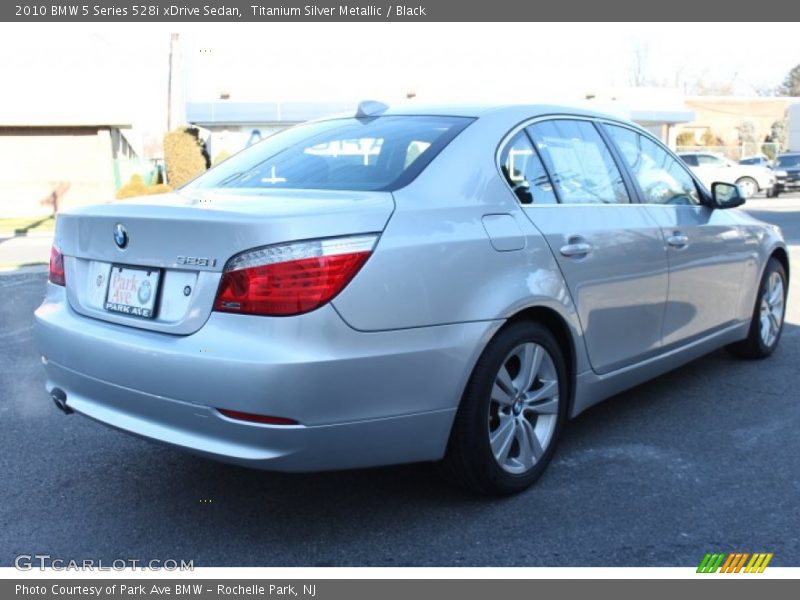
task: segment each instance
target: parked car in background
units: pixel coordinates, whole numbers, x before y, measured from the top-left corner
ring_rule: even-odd
[[[755,156],[745,157],[738,161],[738,164],[743,165],[749,165],[760,166],[768,168],[772,168],[772,162],[769,158],[764,155],[759,155]]]
[[[766,358],[778,347],[790,270],[781,230],[734,208],[745,202],[736,184],[716,183],[706,190],[677,156],[642,128],[612,116],[559,106],[465,107],[399,107],[366,102],[356,114],[311,122],[280,132],[222,162],[173,194],[76,209],[59,214],[45,299],[36,312],[35,332],[47,377],[46,388],[60,411],[80,413],[119,429],[231,463],[281,471],[313,471],[441,460],[458,482],[481,493],[510,494],[530,486],[548,465],[565,422],[600,401],[723,346],[748,359]],[[360,159],[328,150],[345,147],[361,149]]]
[[[678,154],[709,190],[714,182],[736,183],[746,198],[750,198],[762,191],[766,193],[767,197],[772,197],[776,181],[775,173],[767,167],[755,165],[742,165],[734,162],[723,155],[711,152],[683,152]]]
[[[800,152],[782,154],[777,157],[775,165],[776,185],[776,190],[775,195],[788,191],[795,191],[800,190]]]

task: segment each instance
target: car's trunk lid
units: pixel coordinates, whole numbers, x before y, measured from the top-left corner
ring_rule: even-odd
[[[295,241],[383,231],[395,206],[389,192],[358,192],[291,190],[257,192],[225,190],[173,194],[134,201],[84,207],[59,215],[55,242],[64,255],[69,302],[75,310],[85,315],[129,326],[178,334],[189,334],[200,328],[210,315],[222,271],[228,259],[241,252],[261,246]],[[109,281],[123,276],[150,280],[147,291],[154,291],[151,318],[109,310]],[[120,227],[124,229],[124,248],[119,248]]]

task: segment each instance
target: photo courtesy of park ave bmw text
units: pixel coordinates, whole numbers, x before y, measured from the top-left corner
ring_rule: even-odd
[[[752,586],[782,587],[800,576],[800,367],[800,57],[799,8],[769,0],[758,6],[671,3],[650,6],[628,0],[560,4],[431,0],[411,2],[94,0],[22,2],[0,6],[0,465],[0,597],[69,599],[183,596],[217,598],[270,597],[320,599],[474,597],[552,593],[674,596],[711,580],[726,596],[753,595]]]

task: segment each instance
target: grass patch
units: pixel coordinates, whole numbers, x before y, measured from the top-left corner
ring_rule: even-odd
[[[6,218],[0,218],[0,235],[27,235],[28,233],[43,232],[54,232],[55,222],[54,216],[38,216],[36,217]]]

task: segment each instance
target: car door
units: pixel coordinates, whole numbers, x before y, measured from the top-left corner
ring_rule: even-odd
[[[631,201],[623,176],[592,120],[573,118],[553,118],[534,122],[514,135],[501,153],[501,168],[529,219],[544,236],[556,259],[575,303],[584,333],[584,339],[592,367],[597,373],[605,373],[636,362],[659,351],[668,275],[665,247],[659,227],[647,210]]]
[[[660,225],[668,253],[669,271],[669,289],[663,325],[663,344],[665,349],[690,341],[734,322],[745,266],[749,255],[744,233],[730,211],[719,211],[703,204],[695,182],[681,161],[651,137],[620,124],[605,123],[605,128],[633,175],[643,204]]]
[[[732,183],[735,177],[729,164],[722,157],[711,154],[698,153],[697,156],[698,165],[694,170],[701,182],[710,190],[713,183],[719,181],[728,182]]]

